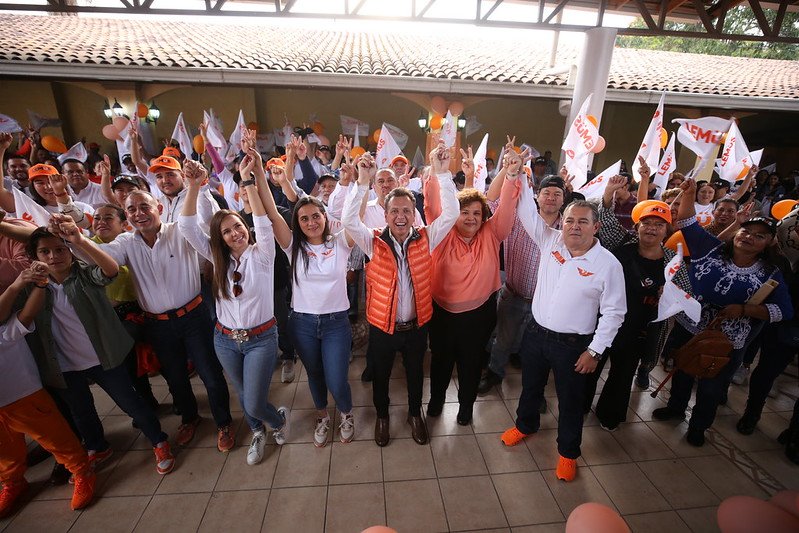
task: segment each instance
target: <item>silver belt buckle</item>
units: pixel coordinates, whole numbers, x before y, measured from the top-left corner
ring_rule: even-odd
[[[232,339],[240,343],[245,342],[249,340],[247,330],[240,329],[236,329],[231,332],[229,336]]]

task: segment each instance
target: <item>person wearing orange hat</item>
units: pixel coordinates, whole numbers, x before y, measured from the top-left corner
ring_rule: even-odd
[[[393,158],[390,163],[389,166],[394,172],[396,176],[401,176],[407,173],[409,166],[409,162],[407,158],[402,155],[398,155]]]
[[[639,203],[633,208],[631,215],[635,233],[629,233],[621,224],[613,208],[615,193],[628,187],[628,179],[620,174],[609,179],[600,208],[600,228],[598,236],[602,245],[613,253],[622,265],[625,279],[627,314],[605,358],[600,361],[596,372],[590,375],[586,383],[584,411],[590,411],[600,374],[606,361],[610,360],[611,366],[596,407],[596,414],[603,429],[614,432],[625,419],[630,399],[631,387],[640,359],[645,360],[642,364],[647,376],[665,342],[667,330],[667,321],[651,324],[657,318],[659,296],[666,281],[664,274],[665,265],[675,256],[674,252],[664,247],[663,243],[670,230],[672,219],[671,211],[665,202],[649,200]],[[673,279],[686,293],[691,290],[687,269],[684,263]],[[648,176],[649,169],[645,162],[638,171]]]
[[[184,187],[182,165],[177,158],[165,154],[150,161],[147,173],[155,175],[155,183],[160,194],[155,194],[163,208],[163,222],[177,222],[187,191]],[[219,210],[219,206],[211,194],[206,185],[200,195],[198,203],[198,215],[204,228],[208,228],[208,223],[215,212]],[[165,151],[178,149],[167,147]]]

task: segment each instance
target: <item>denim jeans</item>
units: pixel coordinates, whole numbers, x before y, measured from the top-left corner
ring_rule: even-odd
[[[339,312],[321,315],[293,312],[289,316],[289,327],[293,343],[297,348],[301,359],[308,375],[308,383],[316,408],[321,410],[327,407],[328,389],[342,414],[352,410],[352,399],[348,378],[349,358],[351,350],[352,333],[347,310]]]
[[[504,284],[499,292],[497,300],[496,323],[496,338],[491,350],[489,369],[497,375],[504,378],[509,357],[511,353],[518,353],[526,326],[532,318],[531,301],[523,298],[510,291]]]
[[[206,388],[211,411],[217,427],[224,427],[230,425],[231,421],[229,392],[220,363],[213,351],[213,325],[205,305],[200,305],[185,315],[167,320],[145,319],[145,332],[147,340],[152,346],[161,365],[161,371],[168,385],[174,400],[181,410],[183,423],[193,422],[198,416],[197,404],[187,372],[187,356],[190,355],[197,371]]]
[[[167,439],[167,435],[163,432],[155,412],[135,390],[124,365],[107,370],[98,365],[85,370],[64,372],[63,376],[67,385],[67,389],[56,389],[58,394],[66,401],[78,430],[87,450],[104,451],[110,446],[105,438],[102,424],[96,411],[88,380],[92,380],[103,389],[120,408],[131,417],[153,446]]]
[[[558,400],[558,434],[557,441],[559,454],[565,458],[576,459],[582,454],[580,449],[583,423],[583,400],[587,375],[576,372],[574,367],[579,357],[591,342],[589,336],[582,336],[562,334],[562,339],[558,340],[540,330],[536,322],[532,319],[525,330],[520,352],[522,367],[522,390],[517,410],[516,428],[524,434],[536,433],[540,427],[539,407],[542,401],[550,370],[553,372]]]
[[[279,429],[284,423],[283,417],[268,400],[269,389],[277,355],[277,328],[273,327],[268,330],[243,342],[239,342],[214,329],[214,346],[218,357],[236,391],[250,429],[254,431],[261,430],[266,422],[272,429]]]

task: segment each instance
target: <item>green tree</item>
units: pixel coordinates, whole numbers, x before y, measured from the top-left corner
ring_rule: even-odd
[[[792,60],[799,60],[799,45],[786,43],[747,41],[737,41],[688,37],[668,36],[643,37],[637,36],[619,36],[616,42],[617,46],[625,48],[650,49],[716,55]],[[750,6],[738,6],[728,11],[724,23],[723,32],[729,34],[742,34],[763,35]],[[799,13],[785,13],[780,35],[788,37],[799,37]],[[700,23],[692,24],[670,22],[664,23],[664,29],[672,31],[688,31],[705,32],[704,26]],[[776,16],[776,11],[764,8],[764,16],[772,26]],[[630,24],[630,28],[647,28],[643,19],[637,19]]]

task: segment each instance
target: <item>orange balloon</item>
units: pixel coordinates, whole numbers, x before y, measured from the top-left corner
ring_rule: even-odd
[[[195,153],[201,154],[205,151],[204,142],[202,135],[198,135],[194,136],[192,143]]]
[[[322,123],[318,121],[317,121],[313,123],[312,128],[315,134],[319,135],[318,136],[323,134],[324,132],[324,127]]]
[[[138,103],[137,110],[137,115],[139,119],[147,117],[149,113],[149,109],[147,105],[143,103]]]
[[[780,220],[784,218],[798,206],[799,204],[796,200],[786,199],[787,200],[782,200],[774,204],[771,209],[771,216],[777,220]]]
[[[259,130],[259,125],[257,122],[253,121],[252,121],[248,123],[247,128],[250,130],[254,130],[257,134]]]
[[[459,116],[463,113],[464,109],[464,104],[458,101],[454,101],[456,102],[452,102],[449,106],[449,109],[450,113],[454,116]]]
[[[350,150],[350,156],[353,158],[359,157],[365,153],[365,149],[363,147],[358,146],[354,147]]]
[[[375,143],[379,142],[380,134],[381,136],[381,129],[376,129],[373,133],[372,137]]]
[[[445,115],[447,110],[447,106],[446,102],[443,97],[439,96],[435,96],[431,98],[430,105],[431,110],[436,114],[441,115]]]
[[[598,128],[598,121],[596,117],[592,115],[588,114],[590,115],[586,115],[587,120],[593,124],[594,126]]]
[[[434,114],[430,120],[429,126],[431,130],[437,130],[441,129],[444,123],[444,120],[442,116],[438,114]]]
[[[385,526],[379,525],[375,525],[377,526],[372,526],[362,531],[361,533],[398,533],[395,529]]]
[[[592,153],[596,154],[601,152],[606,147],[606,143],[605,139],[601,136],[598,136],[597,142],[591,150]]]
[[[520,154],[522,152],[521,147],[517,146],[512,146],[513,150],[518,154]]]
[[[799,492],[790,490],[786,490],[777,493],[770,499],[770,503],[779,507],[793,515],[799,517]]]
[[[630,530],[626,523],[619,514],[609,507],[596,503],[584,503],[575,508],[568,517],[565,529],[565,533],[629,533]]]
[[[63,141],[54,136],[50,135],[46,135],[41,138],[41,145],[47,150],[51,152],[64,153],[68,150]]]
[[[660,132],[660,136],[661,148],[665,149],[668,143],[668,134],[667,130],[663,129],[662,128]]]
[[[799,518],[777,505],[749,496],[732,496],[722,502],[717,511],[717,521],[720,531],[727,533],[742,533],[752,531],[767,531],[773,533],[790,533],[799,530]]]

